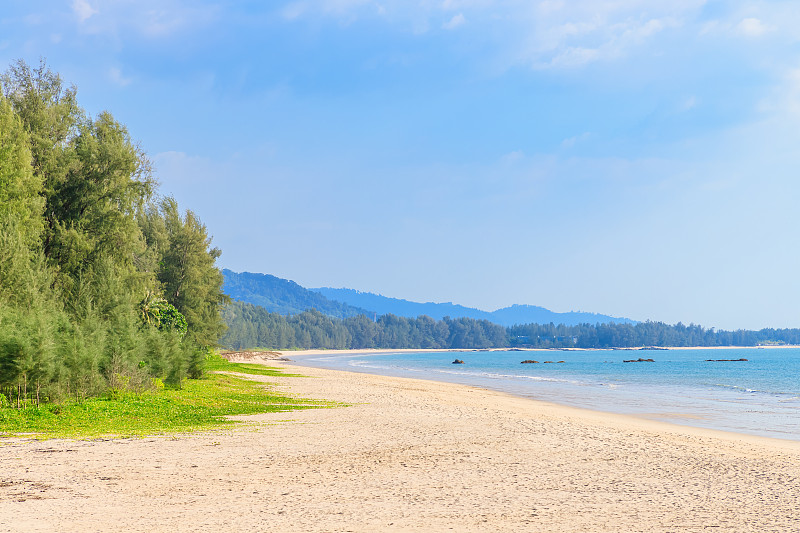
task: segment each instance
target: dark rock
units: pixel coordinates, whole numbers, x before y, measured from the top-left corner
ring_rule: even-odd
[[[522,361],[521,364],[528,364],[539,363],[538,361],[534,360],[524,360],[526,361]]]
[[[654,359],[649,358],[645,359],[643,358],[639,358],[635,360],[624,360],[622,361],[626,363],[633,362],[655,362]]]
[[[454,364],[465,364],[464,360],[456,359],[451,363]]]

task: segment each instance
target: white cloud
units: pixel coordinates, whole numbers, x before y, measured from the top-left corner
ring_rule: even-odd
[[[591,132],[584,132],[582,134],[565,139],[561,143],[561,148],[573,148],[576,144],[586,140],[591,137]]]
[[[569,68],[582,66],[598,59],[601,57],[601,51],[598,49],[594,49],[575,47],[571,47],[560,51],[554,56],[550,58],[548,62],[544,63],[537,63],[536,66],[540,68],[553,67],[564,67]]]
[[[173,33],[186,25],[187,21],[180,13],[171,12],[167,10],[155,9],[143,12],[140,27],[144,33],[153,36],[168,35]]]
[[[88,0],[73,0],[72,7],[73,12],[76,14],[80,22],[84,22],[90,18],[94,15],[98,13],[98,10],[92,7]]]
[[[470,30],[502,56],[499,60],[506,69],[523,63],[536,68],[576,68],[593,62],[624,57],[632,51],[647,46],[669,30],[682,28],[686,23],[697,19],[706,0],[543,0],[505,0],[501,2],[489,0],[424,0],[417,2],[402,0],[291,0],[283,4],[280,12],[284,18],[294,20],[305,17],[328,17],[348,22],[378,14],[382,20],[418,35],[437,25],[448,30],[463,26],[469,21]],[[441,19],[446,14],[445,22],[434,22]]]
[[[385,6],[373,0],[302,0],[287,3],[281,11],[282,16],[290,21],[305,16],[321,15],[326,16],[344,17],[348,20],[352,20],[356,16],[358,10],[366,7],[370,8],[370,12],[376,12],[380,14],[385,11]]]
[[[648,38],[659,32],[669,25],[677,25],[673,20],[667,20],[651,19],[642,25],[629,29],[623,34],[623,38],[627,38],[636,41],[640,41]]]
[[[525,153],[521,150],[516,150],[503,155],[500,159],[501,164],[505,166],[512,165],[519,161],[525,160]]]
[[[719,32],[722,25],[719,20],[714,20],[703,23],[698,32],[699,35],[712,35]]]
[[[124,87],[128,85],[132,82],[132,79],[124,77],[120,69],[113,66],[109,71],[109,79],[116,84]]]
[[[756,18],[744,18],[736,27],[737,32],[747,37],[758,37],[768,32],[769,29],[763,22]]]
[[[551,68],[574,68],[598,61],[613,60],[624,56],[633,50],[640,49],[667,29],[682,27],[682,22],[672,16],[662,18],[630,18],[616,22],[597,19],[569,21],[559,25],[550,26],[542,25],[538,33],[534,33],[527,49],[523,50],[523,61],[532,64],[536,69]]]
[[[191,3],[185,0],[90,0],[73,0],[72,9],[81,22],[80,33],[95,35],[105,35],[120,38],[126,33],[131,31],[142,36],[154,38],[169,36],[182,32],[196,32],[219,20],[220,7],[212,4]]]
[[[445,22],[442,26],[443,29],[450,30],[454,29],[464,24],[467,21],[462,13],[457,13],[459,14],[453,16],[449,21]]]
[[[306,4],[302,2],[293,2],[288,4],[283,8],[282,13],[283,17],[289,20],[293,20],[298,18],[305,14],[307,10]]]
[[[779,116],[791,116],[796,120],[800,115],[800,68],[796,67],[792,67],[786,69],[779,83],[769,95],[758,103],[757,109],[764,113]]]
[[[783,1],[774,3],[757,0],[752,4],[733,6],[721,11],[719,17],[709,20],[705,8],[708,0],[424,0],[413,2],[403,0],[283,0],[278,12],[286,19],[324,18],[347,24],[357,20],[368,20],[413,34],[423,34],[436,27],[470,33],[482,44],[467,53],[490,55],[481,61],[488,71],[499,73],[522,65],[535,69],[579,70],[589,65],[606,62],[621,62],[633,57],[649,56],[656,58],[670,54],[670,48],[681,50],[680,43],[703,37],[704,42],[729,39],[733,36],[756,38],[772,33],[788,38],[787,47],[800,39],[800,15],[793,14],[791,3]]]
[[[697,103],[697,98],[693,95],[684,100],[680,105],[679,108],[682,111],[688,111],[696,107]]]

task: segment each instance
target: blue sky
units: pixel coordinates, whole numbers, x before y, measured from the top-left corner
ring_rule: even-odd
[[[800,179],[800,11],[793,2],[671,0],[502,0],[303,0],[288,2],[177,0],[6,0],[0,19],[0,66],[21,58],[34,65],[42,58],[78,89],[80,103],[93,115],[108,108],[126,126],[154,163],[162,191],[199,214],[222,251],[221,267],[286,276],[305,286],[343,286],[419,301],[451,301],[490,310],[516,303],[540,305],[556,311],[583,310],[630,317],[726,328],[800,327]]]

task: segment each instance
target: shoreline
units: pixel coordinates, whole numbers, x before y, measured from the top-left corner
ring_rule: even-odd
[[[310,363],[312,367],[362,374],[398,377],[438,383],[453,383],[511,395],[514,397],[543,402],[551,405],[609,415],[628,417],[640,420],[662,423],[683,428],[693,428],[719,432],[727,434],[760,437],[782,441],[800,443],[800,436],[796,433],[764,426],[732,423],[736,418],[715,417],[704,409],[702,405],[676,405],[660,408],[656,405],[651,409],[624,407],[625,404],[588,403],[585,395],[580,398],[557,395],[519,389],[490,381],[484,382],[466,379],[448,379],[442,375],[422,376],[405,372],[375,372],[333,364],[315,364],[307,359],[319,356],[323,357],[392,355],[402,353],[462,353],[480,351],[500,351],[498,350],[454,350],[444,349],[436,350],[414,349],[387,350],[383,349],[362,349],[360,350],[312,350],[271,352],[271,356],[264,357],[261,362],[268,364],[275,360],[287,361],[294,366],[303,366]]]
[[[571,351],[647,351],[641,347],[630,348],[523,348],[510,347],[506,348],[467,349],[463,348],[431,349],[388,349],[380,348],[358,349],[320,349],[298,350],[270,350],[256,353],[272,353],[279,354],[283,357],[314,355],[344,355],[353,354],[374,355],[404,353],[449,353],[485,352],[506,351],[536,352]],[[704,347],[700,346],[690,347],[666,347],[658,346],[646,347],[661,351],[698,350],[780,349],[800,348],[800,345],[765,345],[763,346],[722,346]],[[250,353],[254,350],[245,350]]]
[[[717,429],[675,424],[670,422],[655,420],[634,414],[616,413],[588,408],[565,405],[559,403],[527,397],[488,388],[433,380],[436,384],[450,385],[461,387],[474,391],[480,391],[515,402],[521,400],[534,404],[557,416],[572,419],[581,419],[608,423],[612,426],[621,425],[630,426],[638,429],[650,431],[668,432],[676,434],[752,443],[783,449],[800,451],[800,441],[770,437]],[[426,383],[432,380],[401,377],[392,379],[408,380],[417,384]],[[306,371],[310,368],[292,363],[291,368],[299,367]],[[348,372],[335,370],[333,372]]]
[[[251,376],[280,391],[296,396],[346,403],[346,407],[236,417],[249,425],[201,434],[95,441],[6,441],[0,448],[0,461],[4,466],[0,488],[0,531],[103,531],[123,527],[128,531],[215,531],[232,529],[283,532],[363,531],[374,532],[502,531],[583,532],[650,531],[701,531],[710,527],[731,531],[794,531],[800,526],[800,494],[790,489],[800,476],[800,443],[693,428],[556,405],[465,385],[321,369],[280,361],[268,361],[293,373],[299,371],[308,378]]]
[[[537,410],[563,419],[590,421],[613,427],[623,426],[642,431],[651,431],[703,438],[708,438],[766,446],[777,449],[800,452],[800,440],[785,439],[717,429],[683,425],[649,418],[633,414],[618,413],[582,407],[566,405],[555,402],[533,398],[484,387],[430,379],[392,376],[310,366],[305,366],[302,362],[288,361],[277,361],[284,368],[291,368],[293,372],[310,373],[320,370],[338,375],[349,374],[356,376],[366,376],[382,378],[394,382],[408,382],[408,386],[421,387],[431,384],[442,387],[452,387],[456,389],[465,389],[472,393],[476,392],[503,399],[513,403],[528,402]],[[269,361],[264,364],[272,365],[275,361]]]

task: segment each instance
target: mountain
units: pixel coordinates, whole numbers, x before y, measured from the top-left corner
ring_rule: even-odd
[[[563,324],[569,326],[584,324],[612,323],[619,324],[634,324],[638,322],[630,319],[586,312],[574,311],[561,313],[551,311],[545,308],[536,306],[515,304],[509,307],[499,309],[491,313],[491,321],[501,325],[508,326],[533,323],[540,324]]]
[[[311,291],[315,291],[329,299],[346,303],[355,306],[372,310],[379,315],[391,313],[395,315],[414,318],[422,315],[426,315],[440,321],[445,315],[453,318],[464,317],[491,320],[491,313],[477,309],[465,307],[457,304],[449,303],[420,303],[377,295],[372,293],[343,288],[337,289],[324,287],[326,288],[312,288]]]
[[[426,315],[438,320],[446,316],[453,318],[464,317],[487,320],[505,326],[534,323],[541,324],[562,324],[570,326],[585,323],[625,323],[636,324],[633,320],[592,313],[578,312],[557,313],[541,307],[526,305],[515,305],[491,312],[466,307],[451,303],[419,303],[348,289],[326,288],[312,289],[329,299],[372,310],[380,315],[390,313],[400,316],[411,317]]]
[[[326,315],[342,318],[363,314],[372,315],[370,311],[352,306],[345,303],[330,300],[320,293],[309,290],[292,281],[266,274],[251,273],[247,272],[237,273],[224,268],[223,272],[224,280],[223,291],[233,299],[261,306],[270,312],[282,314],[296,314],[309,309],[316,309]]]
[[[516,305],[490,312],[451,303],[420,303],[348,289],[319,288],[307,289],[292,281],[266,274],[244,272],[240,274],[224,268],[224,291],[234,299],[260,306],[273,313],[294,314],[313,308],[326,315],[342,318],[363,314],[369,316],[389,314],[411,318],[426,315],[440,321],[443,317],[483,319],[506,327],[518,324],[563,324],[569,326],[587,323],[637,323],[629,319],[591,313],[578,312],[556,313],[541,307],[526,305]]]

